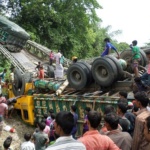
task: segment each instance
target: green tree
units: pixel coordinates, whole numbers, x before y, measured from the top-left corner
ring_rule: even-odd
[[[96,39],[96,32],[93,28],[100,20],[96,14],[95,10],[101,8],[101,7],[96,0],[40,0],[36,0],[32,1],[26,0],[8,0],[9,11],[11,7],[12,13],[11,18],[24,28],[31,34],[31,38],[44,45],[52,49],[61,49],[65,55],[70,57],[70,55],[84,53],[82,56],[87,57],[89,52],[93,50],[93,46]]]

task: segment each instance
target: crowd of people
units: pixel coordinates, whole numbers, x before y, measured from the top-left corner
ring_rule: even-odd
[[[49,109],[49,114],[44,114],[42,120],[35,121],[36,127],[34,133],[24,133],[24,141],[20,146],[19,150],[78,150],[126,150],[150,150],[150,102],[148,96],[144,91],[134,93],[134,100],[130,101],[127,98],[127,92],[120,91],[118,100],[117,107],[110,105],[105,105],[103,114],[94,110],[89,107],[85,107],[85,114],[83,122],[82,133],[80,136],[77,133],[79,129],[77,109],[76,105],[70,105],[70,111],[61,111],[55,115],[53,109]],[[8,137],[3,144],[4,150],[11,149],[12,137]],[[0,115],[0,131],[2,131],[2,116],[4,115]]]
[[[83,121],[82,134],[78,136],[77,133],[79,129],[78,122],[77,105],[70,105],[70,111],[61,111],[58,113],[56,115],[52,109],[49,110],[49,114],[44,114],[42,120],[37,120],[35,123],[36,127],[34,133],[25,133],[24,138],[25,142],[20,145],[20,150],[121,150],[150,150],[150,103],[148,95],[150,83],[150,52],[146,53],[148,60],[148,66],[145,73],[140,77],[139,74],[138,67],[140,60],[140,53],[139,48],[135,39],[130,46],[132,51],[132,56],[131,60],[135,76],[135,84],[136,88],[133,89],[134,97],[135,98],[132,102],[127,99],[127,92],[123,91],[119,91],[119,97],[117,105],[116,103],[117,109],[111,105],[105,105],[103,113],[98,112],[89,107],[85,107],[85,115]],[[0,137],[3,129],[3,118],[11,118],[13,107],[10,101],[6,100],[5,96],[2,92],[2,87],[7,87],[8,82],[4,81],[5,75],[7,71],[6,68],[0,75]],[[56,69],[61,65],[62,67],[64,62],[64,58],[60,51],[54,55],[52,51],[50,53],[49,62],[52,66],[54,59],[56,63]],[[105,49],[101,56],[109,55],[111,49],[115,50],[119,58],[119,54],[114,46],[109,42],[111,41],[107,38],[103,41],[106,42]],[[44,71],[43,67],[40,61],[36,67],[38,71],[38,79],[44,79]],[[11,150],[11,145],[13,137],[7,137],[3,144],[4,150]],[[12,83],[14,80],[14,68],[12,68],[10,76]],[[77,62],[77,57],[73,58],[73,63]]]

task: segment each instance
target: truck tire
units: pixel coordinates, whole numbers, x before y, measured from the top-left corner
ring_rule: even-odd
[[[108,55],[104,57],[111,59],[113,61],[117,68],[118,76],[117,78],[118,80],[122,78],[124,73],[123,74],[123,69],[117,58],[116,58],[112,56]]]
[[[147,57],[144,51],[142,50],[140,50],[140,52],[142,59],[142,64],[141,64],[144,68],[147,64],[147,60],[148,62]]]
[[[86,66],[88,73],[87,71],[88,83],[87,82],[88,86],[90,84],[94,81],[91,70],[91,65],[85,62],[81,61],[82,62],[78,62],[84,65],[85,65],[85,68]]]
[[[15,68],[14,71],[14,84],[15,82],[14,86],[17,88],[20,88],[22,85],[22,75],[19,69]]]
[[[22,79],[21,82],[22,86],[18,88],[16,86],[12,86],[12,89],[15,96],[18,96],[26,94],[25,93],[25,87],[26,83],[28,83],[32,81],[32,78],[31,73],[27,73],[29,72],[25,73],[26,74],[22,75]]]
[[[47,74],[50,78],[54,78],[54,67],[52,66],[47,66]]]
[[[86,69],[87,69],[83,64],[79,63],[74,63],[76,64],[73,64],[68,68],[67,73],[67,78],[69,83],[71,87],[77,90],[80,90],[84,88],[87,84],[88,80],[87,81],[87,76]]]
[[[106,87],[111,86],[111,84],[115,81],[116,81],[118,75],[117,70],[117,68],[113,61],[107,58],[108,59],[104,58],[98,58],[95,60],[94,61],[92,65],[92,73],[93,77],[97,83],[101,86]]]
[[[133,70],[131,65],[131,61],[129,62],[128,60],[132,58],[132,54],[131,50],[126,50],[122,52],[121,51],[120,57],[125,60],[127,61],[127,67],[126,71],[131,72],[129,73],[133,73]],[[139,64],[145,67],[147,63],[147,59],[145,54],[143,50],[140,50],[140,53],[141,59]]]
[[[121,59],[123,59],[127,62],[127,66],[126,71],[132,73],[133,73],[133,69],[131,65],[133,63],[131,62],[132,56],[132,51],[130,50],[125,50],[123,51],[122,51],[120,55]]]

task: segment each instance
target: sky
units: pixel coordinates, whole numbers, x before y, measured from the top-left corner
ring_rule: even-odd
[[[137,40],[139,46],[144,46],[144,44],[150,42],[150,4],[149,6],[150,1],[148,0],[97,0],[99,3],[103,8],[104,9],[97,10],[97,14],[102,20],[102,27],[107,27],[105,26],[111,25],[111,31],[121,30],[122,32],[122,34],[113,38],[120,42],[126,42],[130,45],[133,40]]]

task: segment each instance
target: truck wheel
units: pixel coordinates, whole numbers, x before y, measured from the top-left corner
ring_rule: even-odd
[[[25,93],[24,94],[25,90],[25,87],[26,83],[32,82],[31,81],[31,77],[32,79],[31,73],[25,73],[23,76],[22,74],[21,87],[17,88],[16,86],[12,86],[12,89],[15,96],[24,95]]]
[[[81,61],[82,62],[77,62],[82,64],[86,66],[84,67],[86,67],[88,72],[87,73],[88,84],[87,82],[88,86],[90,84],[94,81],[91,70],[91,65],[85,62]]]
[[[124,73],[123,74],[123,69],[117,58],[116,58],[112,56],[108,55],[104,57],[108,58],[113,61],[117,68],[118,76],[117,80],[118,79],[121,79]]]
[[[20,88],[22,85],[22,75],[19,69],[15,68],[14,73],[14,85],[16,88]]]
[[[86,67],[82,64],[76,63],[74,64],[73,64],[68,68],[67,73],[67,78],[71,87],[77,90],[79,90],[85,87],[87,83],[87,75],[85,69],[86,71]]]
[[[126,71],[131,72],[129,73],[133,73],[133,69],[131,64],[133,63],[131,62],[132,56],[132,51],[130,50],[126,50],[122,51],[120,55],[121,59],[123,59],[127,62],[127,66]]]
[[[142,62],[141,63],[143,64],[141,64],[144,68],[147,64],[147,58],[145,52],[142,50],[140,50],[140,54],[142,58]]]
[[[52,66],[47,66],[47,74],[50,78],[54,78],[54,67]]]
[[[98,58],[95,60],[94,61],[92,65],[92,73],[93,77],[97,83],[101,86],[106,87],[110,86],[116,79],[118,75],[117,70],[117,68],[112,60],[104,58]]]

